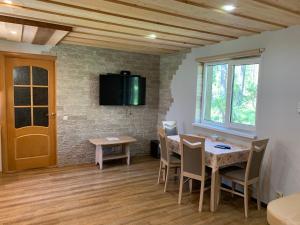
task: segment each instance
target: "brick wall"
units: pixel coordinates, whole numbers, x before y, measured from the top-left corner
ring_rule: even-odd
[[[171,85],[173,78],[173,77],[181,64],[183,59],[187,56],[185,52],[181,52],[179,53],[161,56],[160,61],[160,78],[159,99],[158,121],[158,127],[161,126],[161,121],[163,121],[173,101],[173,99],[171,91]]]
[[[136,137],[138,142],[132,146],[132,154],[149,154],[149,141],[156,137],[156,127],[158,112],[160,56],[154,56],[81,46],[69,45],[59,45],[52,50],[53,54],[57,55],[57,71],[56,75],[57,81],[57,121],[58,143],[58,165],[64,165],[77,164],[94,162],[95,149],[87,140],[91,138],[120,135],[130,135]],[[146,105],[134,107],[112,106],[99,106],[99,88],[98,75],[101,73],[116,73],[122,70],[129,70],[135,74],[139,74],[146,77],[147,81],[146,100]],[[68,120],[63,120],[63,116],[68,116]]]

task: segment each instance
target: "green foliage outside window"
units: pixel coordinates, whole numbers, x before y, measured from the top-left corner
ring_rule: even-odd
[[[223,123],[224,123],[225,119],[226,103],[227,81],[228,65],[226,64],[222,64],[224,65],[213,65],[207,66],[206,95],[205,116],[205,120],[214,122]]]
[[[259,64],[253,64],[251,65],[244,65],[234,66],[233,87],[232,103],[231,118],[231,122],[234,123],[249,125],[255,125],[256,115],[256,100],[257,90],[258,74]]]

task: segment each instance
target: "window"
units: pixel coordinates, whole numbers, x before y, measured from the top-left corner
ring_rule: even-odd
[[[225,123],[226,100],[228,71],[228,64],[217,64],[215,65],[207,65],[206,68],[205,96],[204,107],[204,120],[216,123]]]
[[[201,113],[200,118],[202,124],[218,126],[228,128],[233,128],[254,131],[256,124],[256,113],[257,91],[259,71],[259,58],[250,58],[252,59],[234,60],[204,64],[204,72],[202,93],[202,104],[196,104],[202,108],[195,113]],[[196,115],[196,121],[199,116]]]

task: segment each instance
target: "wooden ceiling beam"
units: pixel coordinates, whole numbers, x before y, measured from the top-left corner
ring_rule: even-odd
[[[268,6],[271,7],[284,11],[294,14],[298,16],[300,15],[300,1],[298,0],[289,1],[287,0],[275,0],[277,1],[271,0],[252,0],[254,1]]]
[[[149,39],[144,37],[150,33],[146,32],[142,33],[138,33],[123,32],[114,30],[96,29],[92,29],[81,27],[74,27],[73,32],[83,33],[90,34],[100,35],[114,37],[123,37],[128,38],[134,40],[141,40],[154,42],[161,43],[165,43],[173,45],[184,46],[200,46],[208,44],[212,44],[216,42],[208,42],[190,38],[183,38],[171,36],[170,37],[166,35],[160,34],[158,35],[160,36],[155,39]]]
[[[103,36],[90,34],[78,33],[71,33],[67,36],[70,37],[72,37],[86,39],[109,42],[129,45],[136,46],[146,46],[150,47],[163,49],[170,50],[181,51],[179,50],[184,50],[188,47],[183,47],[167,45],[163,44],[151,43],[147,43],[139,41],[129,40],[131,39],[118,38]]]
[[[113,4],[103,1],[93,1],[79,0],[75,1],[69,0],[40,0],[37,5],[35,0],[27,0],[24,6],[50,11],[69,16],[71,15],[83,17],[86,19],[98,20],[100,22],[112,22],[121,25],[128,25],[138,27],[145,27],[150,29],[165,30],[167,29],[171,31],[180,29],[183,32],[197,32],[213,36],[217,36],[229,39],[234,39],[241,35],[248,35],[253,34],[253,32],[247,31],[241,31],[237,29],[228,28],[220,25],[207,24],[202,22],[199,22],[182,18],[149,11],[121,5]],[[47,5],[41,4],[43,3],[47,3]],[[54,4],[51,7],[50,4]]]
[[[236,8],[233,12],[225,12],[222,8],[225,0],[105,0],[23,0],[10,4],[0,3],[0,22],[11,24],[23,24],[28,27],[40,27],[32,42],[51,44],[59,42],[61,38],[65,37],[62,43],[69,43],[115,49],[126,51],[141,52],[149,54],[163,54],[184,51],[188,48],[216,43],[266,31],[274,30],[300,24],[300,0],[233,0]],[[150,35],[156,35],[156,39],[146,39]],[[31,40],[33,38],[29,35],[23,39]],[[26,29],[21,31],[26,36]],[[74,32],[69,33],[72,29]]]
[[[94,30],[76,29],[69,35],[76,34],[81,34],[92,35],[101,37],[114,38],[128,39],[126,40],[137,41],[141,42],[145,45],[147,45],[147,43],[154,43],[164,45],[178,46],[179,47],[189,48],[197,46],[196,44],[192,44],[188,43],[180,42],[173,41],[160,39],[152,39],[146,38],[143,36],[130,35],[121,33],[117,33],[108,31],[100,31]],[[199,44],[198,44],[198,46],[204,46]]]
[[[142,24],[138,25],[135,22],[131,25],[127,25],[111,22],[99,20],[100,16],[97,16],[98,19],[93,19],[75,15],[67,15],[54,11],[45,10],[51,8],[47,4],[42,7],[47,8],[46,9],[27,7],[23,6],[9,6],[0,2],[0,14],[11,15],[33,19],[36,19],[44,21],[47,19],[57,23],[63,23],[74,27],[79,26],[96,29],[101,27],[101,29],[106,28],[118,26],[122,27],[129,28],[139,29],[151,32],[155,32],[175,35],[184,37],[188,37],[210,41],[218,42],[219,41],[232,39],[233,38],[228,38],[217,35],[213,35],[200,32],[183,29],[175,28],[159,25],[143,26]],[[84,13],[82,14],[87,14],[86,12]]]
[[[262,19],[256,18],[252,16],[240,14],[240,13],[231,12],[227,12],[227,13],[240,18],[254,20],[259,22],[271,24],[275,26],[282,27],[286,28],[287,26],[287,25],[279,23],[274,23],[276,22],[269,21]],[[176,1],[191,5],[211,10],[215,10],[221,12],[223,11],[219,8],[209,5],[204,4],[189,0],[174,0]]]
[[[17,24],[19,24],[31,26],[46,28],[59,30],[68,31],[72,31],[72,27],[58,24],[51,23],[38,21],[34,20],[27,19],[11,16],[0,15],[0,21],[5,22]]]
[[[234,25],[229,25],[223,22],[223,23],[213,21],[194,17],[189,14],[176,13],[169,10],[163,10],[162,6],[161,8],[156,8],[145,6],[138,1],[118,0],[105,0],[98,4],[94,2],[94,6],[100,6],[101,3],[101,7],[95,8],[96,7],[86,7],[87,4],[80,3],[80,0],[75,2],[70,0],[42,0],[42,1],[55,3],[67,6],[78,7],[76,8],[87,10],[91,10],[95,12],[108,13],[117,12],[113,15],[120,16],[127,16],[134,19],[142,20],[146,18],[153,22],[162,22],[164,17],[168,18],[174,18],[171,20],[169,20],[170,26],[172,21],[177,22],[176,20],[185,19],[190,22],[185,24],[188,28],[190,24],[196,22],[200,22],[199,26],[200,25],[206,25],[222,27],[227,28],[233,30],[239,30],[248,33],[258,33],[259,31],[252,28],[242,27],[238,27]],[[149,16],[147,13],[153,14],[153,17]],[[160,4],[164,4],[165,3],[159,0]],[[158,20],[157,15],[161,15]],[[152,1],[147,1],[151,3]]]
[[[171,41],[190,44],[196,45],[200,45],[213,44],[217,43],[220,41],[216,41],[199,38],[195,37],[191,37],[186,35],[174,34],[166,32],[158,32],[153,30],[143,29],[138,29],[134,28],[115,25],[110,25],[109,27],[105,26],[104,28],[86,27],[81,26],[75,27],[74,26],[73,31],[92,33],[92,34],[96,32],[112,32],[118,34],[125,34],[134,36],[145,37],[151,33],[155,33],[157,35],[157,39],[162,40]]]
[[[46,44],[49,45],[54,45],[52,46],[59,44],[63,39],[69,32],[66,31],[56,30],[49,40],[48,40]]]
[[[47,43],[51,37],[55,32],[55,30],[50,28],[43,28],[39,27],[34,38],[32,42],[32,44],[44,45],[47,44]]]
[[[211,44],[217,43],[218,41],[203,39],[205,38],[191,37],[181,34],[174,34],[167,32],[159,32],[152,30],[140,28],[140,29],[129,27],[116,25],[112,24],[102,23],[94,24],[96,23],[84,23],[84,25],[80,19],[80,23],[77,20],[72,22],[73,29],[80,32],[81,31],[94,33],[97,32],[102,32],[104,31],[130,35],[134,36],[143,37],[147,36],[151,33],[156,33],[158,37],[157,39],[160,40],[173,42],[187,44],[202,46],[202,45]],[[44,16],[45,17],[49,18],[49,15],[44,13],[39,13],[39,16],[35,16],[35,12],[29,11],[26,10],[23,14],[19,13],[18,15],[24,15],[28,13],[36,19],[42,20]],[[54,21],[64,21],[71,22],[67,19],[54,17]],[[77,26],[81,24],[83,26]]]
[[[274,29],[283,28],[280,26],[275,26],[271,24],[255,21],[248,19],[243,19],[221,12],[209,10],[204,8],[200,8],[192,5],[185,4],[181,2],[170,0],[163,0],[165,1],[157,0],[150,0],[152,1],[144,0],[103,0],[105,1],[114,3],[133,7],[161,13],[163,14],[170,15],[197,21],[200,21],[204,23],[222,26],[247,32],[258,33],[266,29]]]
[[[26,25],[24,25],[22,37],[22,42],[28,43],[32,43],[33,40],[37,32],[38,28],[38,27]]]
[[[66,37],[61,43],[75,44],[91,46],[105,48],[118,50],[125,51],[129,51],[142,53],[153,54],[159,54],[157,55],[164,54],[174,53],[178,51],[173,50],[169,50],[157,48],[153,48],[145,46],[141,46],[137,47],[138,46],[127,45],[105,41],[92,40],[90,39],[71,37]]]
[[[194,5],[199,7],[217,11],[233,15],[241,18],[245,18],[271,24],[278,26],[287,27],[293,25],[300,24],[300,16],[285,10],[268,5],[257,0],[248,1],[250,0],[244,0],[234,1],[236,8],[233,12],[226,12],[220,8],[224,5],[224,0],[175,0],[173,1],[183,2],[187,4]],[[291,1],[287,0],[285,1]],[[272,4],[275,5],[277,4]]]
[[[143,54],[158,55],[171,54],[171,52],[167,52],[151,51],[144,50],[140,49],[124,48],[124,47],[100,43],[88,43],[82,42],[75,40],[76,41],[68,40],[64,40],[60,42],[62,43],[60,44],[77,45],[86,47],[102,48],[102,49],[122,51],[137,53]]]

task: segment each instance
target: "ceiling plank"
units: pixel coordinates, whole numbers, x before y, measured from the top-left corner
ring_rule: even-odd
[[[38,28],[38,27],[26,25],[24,25],[23,31],[22,42],[28,43],[32,43],[37,32]]]
[[[68,7],[72,7],[73,14],[78,15],[78,13],[85,11],[89,12],[85,17],[91,18],[95,18],[96,15],[101,16],[101,20],[110,21],[127,25],[132,25],[133,21],[137,25],[147,26],[156,25],[168,26],[170,30],[170,28],[179,28],[194,31],[203,32],[209,34],[217,35],[226,37],[233,38],[243,35],[247,35],[255,33],[255,31],[245,30],[247,29],[241,30],[235,28],[213,23],[209,23],[201,21],[197,21],[190,19],[183,18],[178,16],[171,15],[158,12],[130,6],[117,4],[102,0],[95,1],[93,0],[41,0],[42,2],[52,3],[61,7],[55,8],[57,12],[62,12],[68,15]],[[48,8],[55,7],[53,6]],[[30,4],[31,0],[29,0]]]
[[[146,52],[149,54],[165,54],[174,53],[177,51],[173,50],[169,50],[157,48],[151,48],[146,46],[142,46],[136,47],[138,46],[127,45],[116,43],[105,41],[100,41],[87,39],[81,38],[70,37],[66,37],[61,43],[69,43],[93,46],[111,49],[121,50],[123,51],[127,51],[129,50],[135,52],[141,52],[145,53]]]
[[[275,25],[288,26],[300,24],[300,16],[288,11],[281,9],[276,8],[269,5],[263,4],[255,0],[237,0],[231,0],[225,3],[227,4],[232,3],[237,7],[233,12],[226,12],[226,13],[243,18],[246,18],[264,22],[271,23]],[[217,10],[222,11],[221,9],[224,4],[224,0],[175,0],[177,1],[184,2],[188,4],[192,4],[204,8],[208,8],[212,10]]]
[[[76,41],[64,40],[59,44],[61,44],[76,45],[93,47],[105,49],[111,50],[110,49],[121,51],[131,52],[136,53],[146,54],[157,55],[170,54],[172,53],[168,53],[156,51],[150,51],[139,49],[135,49],[118,46],[106,44],[104,43],[89,43]]]
[[[87,39],[94,40],[112,42],[114,43],[127,44],[125,45],[129,44],[133,46],[143,46],[147,45],[149,47],[165,49],[172,50],[185,50],[186,48],[187,47],[183,47],[168,45],[153,43],[146,43],[145,45],[145,42],[137,41],[126,39],[110,37],[102,36],[98,35],[79,33],[75,33],[73,32],[69,34],[68,37],[73,37]]]
[[[147,43],[153,43],[169,45],[187,48],[195,47],[197,45],[181,42],[171,41],[159,39],[158,38],[154,39],[145,38],[144,36],[129,35],[127,34],[112,32],[108,31],[104,31],[85,29],[77,29],[72,32],[72,33],[85,34],[100,36],[106,37],[121,38],[130,40],[134,41],[138,41],[143,42],[144,45],[147,45]],[[199,43],[198,46],[200,45]]]
[[[56,30],[55,31],[46,44],[48,45],[52,45],[54,46],[58,44],[69,32],[68,31]]]
[[[7,14],[16,16],[45,21],[50,21],[56,23],[63,23],[69,26],[79,26],[93,28],[108,28],[111,26],[113,27],[117,25],[129,28],[141,29],[146,30],[150,32],[156,32],[172,34],[177,35],[182,35],[197,38],[205,39],[211,41],[219,41],[233,39],[217,35],[215,35],[194,31],[179,28],[175,28],[154,24],[142,24],[134,23],[131,25],[127,25],[115,23],[107,21],[108,22],[102,21],[102,16],[96,13],[96,19],[87,18],[81,16],[83,15],[85,16],[91,14],[84,11],[80,11],[79,15],[74,16],[73,10],[68,9],[69,13],[68,15],[62,14],[64,13],[59,13],[52,9],[49,11],[50,8],[49,5],[42,2],[43,4],[38,3],[38,5],[35,1],[36,8],[21,6],[9,6],[5,4],[0,4],[0,14],[8,15]],[[118,19],[119,21],[123,21],[123,19]],[[25,1],[29,4],[29,0]],[[43,11],[42,8],[46,8]]]
[[[300,15],[300,1],[298,0],[253,0],[262,4],[264,4],[277,8],[281,10],[288,11],[297,15]]]
[[[190,44],[195,45],[204,45],[217,43],[217,41],[213,41],[202,39],[191,37],[190,37],[183,35],[176,35],[165,32],[153,32],[146,30],[120,26],[115,25],[115,26],[111,25],[110,27],[106,26],[102,29],[103,28],[94,28],[78,27],[74,27],[73,30],[75,32],[82,32],[87,33],[96,34],[104,32],[115,33],[116,35],[121,34],[134,36],[139,37],[145,37],[150,34],[152,33],[156,34],[157,38],[155,39],[160,40],[162,40],[174,42]]]
[[[33,20],[32,20],[10,16],[0,15],[0,21],[5,22],[17,24],[21,24],[26,25],[40,27],[49,28],[58,30],[71,31],[72,31],[72,27],[63,25],[50,23]],[[10,11],[8,7],[8,12]],[[3,6],[3,3],[2,4]]]
[[[171,0],[150,0],[105,0],[105,1],[121,4],[129,5],[133,7],[137,7],[155,11],[167,14],[176,16],[183,17],[195,20],[199,20],[211,24],[216,24],[233,28],[238,29],[255,32],[260,32],[264,30],[275,29],[283,28],[283,26],[279,26],[271,24],[249,19],[245,18],[240,18],[230,14],[225,13],[222,11],[211,10],[209,9],[197,7],[193,5],[186,4],[182,2]]]
[[[32,44],[45,45],[49,40],[54,33],[56,31],[53,29],[47,28],[43,28],[39,27],[32,43]]]
[[[212,25],[208,26],[203,26],[205,25],[199,23],[195,24],[189,21],[182,21],[175,23],[171,21],[177,19],[174,17],[168,17],[169,23],[158,21],[152,21],[148,19],[136,19],[129,16],[123,15],[119,13],[106,12],[97,10],[93,11],[92,9],[84,9],[76,7],[70,7],[70,5],[67,6],[61,2],[47,1],[47,3],[43,1],[30,0],[26,0],[21,7],[34,10],[42,11],[53,14],[57,15],[66,16],[72,18],[86,19],[87,20],[97,22],[103,22],[139,28],[144,28],[153,30],[162,31],[168,30],[169,32],[176,33],[184,33],[199,36],[205,36],[208,38],[220,38],[220,40],[237,38],[237,37],[241,32],[225,28],[219,25],[218,29],[213,29]],[[161,17],[160,13],[154,18]],[[153,17],[152,13],[148,13],[149,15]],[[78,3],[78,0],[73,4]],[[94,1],[89,2],[93,3]],[[242,32],[244,34],[246,32]]]
[[[23,29],[23,27],[21,24],[17,24],[4,22],[0,22],[0,38],[5,40],[14,41],[21,41]]]

